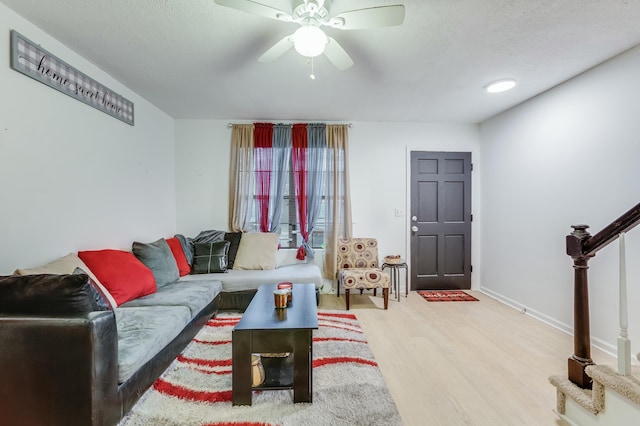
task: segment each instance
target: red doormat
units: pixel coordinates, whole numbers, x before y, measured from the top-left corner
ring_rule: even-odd
[[[459,290],[422,290],[417,292],[426,300],[430,302],[437,302],[460,301],[479,301],[476,298],[463,291]]]

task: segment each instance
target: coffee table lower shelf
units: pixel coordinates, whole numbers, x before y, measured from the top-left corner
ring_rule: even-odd
[[[294,302],[284,317],[276,315],[273,305],[273,292],[275,285],[262,285],[241,319],[232,332],[232,405],[252,405],[252,390],[293,389],[293,403],[312,402],[312,330],[318,329],[317,312],[315,301],[315,289],[313,284],[294,284],[293,289]],[[257,387],[252,387],[251,366],[251,355],[258,353],[285,353],[289,353],[293,358],[291,368],[292,384],[288,380],[266,383]]]
[[[312,331],[308,330],[259,330],[245,331],[233,330],[232,350],[233,354],[232,359],[232,401],[233,405],[252,405],[252,390],[281,389],[293,389],[294,402],[312,402],[312,369],[311,365],[312,351]],[[293,353],[293,384],[283,383],[277,386],[264,385],[255,388],[251,386],[251,353],[275,352],[284,351]]]
[[[260,354],[261,358],[261,363],[264,373],[264,380],[262,384],[253,387],[254,390],[270,390],[293,389],[294,382],[293,381],[294,374],[293,369],[293,354],[288,354],[284,356],[269,356],[265,354]]]

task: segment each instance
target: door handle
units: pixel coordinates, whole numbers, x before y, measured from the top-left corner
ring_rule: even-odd
[[[416,232],[418,231],[418,227],[416,226],[412,226],[411,229],[412,232]]]
[[[415,222],[416,220],[417,222],[417,216],[413,215],[415,216],[412,216],[411,220]]]

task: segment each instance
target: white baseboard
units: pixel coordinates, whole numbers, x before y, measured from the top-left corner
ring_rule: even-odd
[[[324,278],[324,282],[321,288],[320,289],[320,293],[325,294],[335,294],[336,292],[336,288],[334,288],[333,284],[333,280],[331,280]]]
[[[564,424],[571,426],[580,426],[564,415],[560,413],[555,409],[551,410],[556,414],[563,423]]]
[[[501,294],[480,285],[480,292],[500,302],[517,310],[522,313],[530,316],[548,325],[573,336],[573,327],[554,318],[526,306]],[[592,346],[617,359],[617,347],[602,340],[592,336],[591,339]]]

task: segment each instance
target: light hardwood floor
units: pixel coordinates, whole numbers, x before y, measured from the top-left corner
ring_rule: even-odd
[[[481,426],[514,425],[562,425],[552,411],[556,405],[556,390],[548,381],[549,375],[566,374],[567,357],[573,353],[573,338],[562,332],[476,291],[471,292],[480,302],[428,302],[412,291],[407,299],[403,294],[400,302],[390,299],[388,311],[382,310],[382,298],[366,294],[351,296],[351,313],[356,315],[363,329],[405,425],[477,425]],[[319,309],[345,310],[344,295],[322,294]],[[595,362],[614,365],[615,359],[593,348],[592,355]]]

